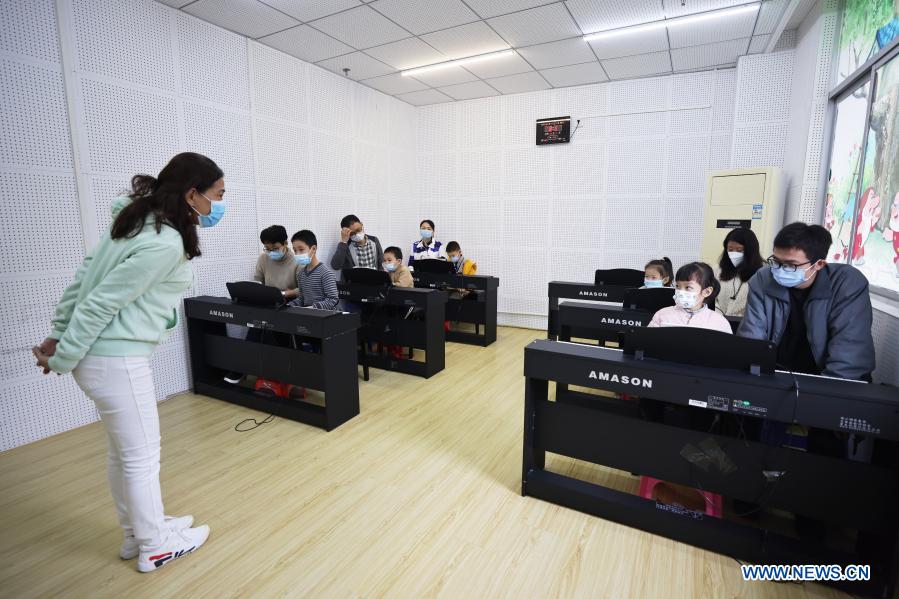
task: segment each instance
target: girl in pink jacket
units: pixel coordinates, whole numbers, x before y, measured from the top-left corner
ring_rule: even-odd
[[[670,327],[674,326],[697,327],[732,333],[732,329],[727,319],[717,311],[709,309],[707,303],[715,298],[720,290],[720,284],[715,277],[712,269],[708,264],[701,262],[693,262],[680,267],[675,276],[676,287],[675,296],[676,305],[661,309],[654,315],[647,327]]]

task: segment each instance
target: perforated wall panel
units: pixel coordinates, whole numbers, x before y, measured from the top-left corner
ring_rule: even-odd
[[[312,68],[311,73],[310,89],[315,91],[311,95],[311,126],[316,128],[343,135],[353,135],[353,116],[354,84],[350,81],[318,68]]]
[[[251,125],[249,113],[234,112],[188,101],[182,103],[182,108],[184,121],[185,149],[203,154],[214,160],[225,173],[227,189],[234,187],[252,187],[254,183],[254,170]]]
[[[307,124],[307,64],[266,46],[250,41],[253,78],[252,87],[254,111],[257,115],[285,120],[300,124]]]
[[[83,241],[81,233],[79,207],[74,176],[43,174],[0,172],[0,217],[4,230],[0,240],[0,273],[5,274],[42,271],[48,268],[48,256],[52,256],[52,269],[62,271],[75,270],[83,258]]]
[[[260,119],[255,120],[256,145],[259,185],[265,187],[306,188],[309,184],[308,131],[300,126]]]
[[[249,110],[249,82],[246,38],[181,13],[177,15],[177,32],[181,94],[186,97],[227,105],[242,110]]]
[[[78,68],[83,72],[105,76],[159,90],[175,91],[175,74],[172,38],[174,24],[172,10],[152,0],[135,0],[127,2],[116,0],[73,0],[74,14],[74,30]]]
[[[83,105],[84,132],[88,149],[86,170],[95,172],[144,173],[156,174],[180,148],[176,100],[172,97],[112,84],[83,77],[81,81],[81,97]]]
[[[0,4],[0,22],[3,26],[0,30],[0,49],[5,52],[55,63],[60,62],[54,0],[6,0]]]
[[[3,142],[0,146],[0,164],[53,169],[71,169],[73,165],[62,74],[58,68],[38,66],[4,58],[0,62],[0,80],[4,81],[0,89],[0,100],[3,108],[0,112],[0,123],[3,133]]]

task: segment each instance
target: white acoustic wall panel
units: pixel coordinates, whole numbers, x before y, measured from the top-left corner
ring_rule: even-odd
[[[550,195],[554,188],[552,177],[553,159],[553,148],[530,147],[528,148],[518,148],[505,150],[503,156],[505,172],[505,178],[503,192],[505,196],[511,196]]]
[[[308,131],[302,127],[281,122],[270,121],[266,119],[256,119],[255,125],[259,186],[266,187],[306,188],[309,184]]]
[[[253,77],[252,85],[253,107],[254,113],[261,116],[284,120],[300,124],[307,124],[307,65],[280,52],[254,42],[249,42]]]
[[[0,420],[4,424],[0,429],[0,452],[22,445],[96,421],[98,417],[95,405],[83,395],[72,377],[46,376],[37,387],[34,382],[7,383],[0,388]]]
[[[571,260],[559,260],[553,269],[553,279],[575,281],[584,280],[589,264],[595,262],[597,254],[602,253],[595,243],[601,244],[605,241],[602,235],[605,210],[607,206],[600,195],[580,198],[567,198],[551,203],[551,214],[553,226],[550,239],[551,246],[565,251],[566,256],[572,251]],[[590,238],[590,244],[585,244],[585,238]]]
[[[316,192],[333,193],[353,193],[354,166],[353,161],[353,143],[348,139],[313,130],[310,134],[310,152],[311,186]]]
[[[249,110],[249,86],[247,44],[246,38],[184,14],[177,14],[177,29],[180,85],[182,96],[223,104],[242,110]]]
[[[79,225],[80,217],[75,178],[70,174],[47,174],[0,172],[0,220],[3,224],[4,233],[0,239],[0,273],[37,272],[48,269],[48,257],[52,256],[52,269],[62,271],[74,270],[82,261],[84,245]]]
[[[497,149],[487,149],[483,150],[460,151],[458,155],[458,180],[457,195],[462,198],[497,198],[501,196],[503,186],[502,167],[503,153]],[[481,214],[479,206],[473,204],[472,208],[477,214]]]
[[[389,193],[392,200],[399,200],[409,198],[415,193],[417,176],[416,169],[416,152],[393,149],[390,153],[390,157],[388,168]]]
[[[553,154],[552,187],[555,192],[563,196],[581,196],[585,195],[593,197],[602,195],[605,187],[606,159],[606,145],[597,143],[583,146],[575,146],[571,145],[554,148]],[[563,205],[569,203],[562,200]]]
[[[783,164],[785,147],[784,123],[771,123],[760,125],[748,125],[736,127],[734,131],[731,165],[734,168],[747,168],[767,166],[778,166]]]
[[[355,168],[355,182],[353,188],[356,194],[378,197],[387,191],[387,182],[386,178],[388,161],[388,156],[380,147],[361,141],[356,141],[353,147],[353,161]]]
[[[551,113],[554,106],[554,97],[552,91],[543,91],[531,94],[504,96],[498,99],[502,112],[501,127],[497,130],[489,124],[484,125],[493,130],[498,134],[503,145],[508,146],[516,145],[533,147],[535,143],[536,119],[560,116]]]
[[[419,153],[444,151],[456,149],[457,133],[457,121],[456,112],[458,103],[448,103],[450,104],[430,106],[420,112],[418,120],[417,145]]]
[[[186,101],[182,103],[185,137],[185,149],[203,154],[214,160],[225,173],[226,189],[237,187],[252,187],[254,183],[254,166],[253,162],[251,125],[249,113],[235,112]],[[229,201],[232,194],[228,191]]]
[[[710,106],[715,92],[715,82],[718,73],[714,71],[704,71],[673,76],[671,82],[670,102],[669,107],[673,109],[681,109]]]
[[[712,130],[713,120],[713,112],[711,108],[700,108],[696,109],[681,109],[672,112],[669,122],[669,133],[673,136],[681,136],[707,134]]]
[[[711,138],[711,143],[709,157],[709,170],[720,170],[729,168],[731,161],[731,152],[732,134],[730,131],[714,133]]]
[[[735,94],[736,86],[736,69],[716,71],[715,85],[713,97],[714,125],[714,130],[719,131],[731,131],[733,127]]]
[[[310,68],[310,89],[315,91],[310,94],[311,100],[310,123],[312,127],[344,135],[351,135],[353,131],[353,116],[354,84],[345,78],[337,77],[320,69]]]
[[[459,128],[457,135],[460,150],[478,148],[497,147],[500,143],[500,137],[498,133],[502,115],[500,103],[486,99],[480,99],[462,103],[457,108],[457,112]],[[483,123],[487,126],[471,127],[466,123]]]
[[[242,260],[249,256],[255,256],[260,249],[259,234],[256,217],[256,206],[253,191],[232,187],[226,192],[227,207],[226,214],[217,226],[209,228],[201,228],[198,233],[203,257],[212,260]]]
[[[353,86],[354,100],[353,110],[354,122],[354,137],[373,144],[385,145],[389,143],[390,127],[390,102],[387,96],[369,88],[361,86]]]
[[[665,145],[654,139],[617,139],[608,141],[608,172],[607,193],[611,195],[632,196],[641,194],[652,195],[663,193],[659,182],[664,181],[665,157]]]
[[[3,108],[0,112],[0,123],[3,133],[3,142],[0,146],[0,165],[13,165],[36,168],[72,169],[73,163],[62,74],[58,68],[39,66],[4,58],[0,62],[0,80],[4,81],[0,89],[0,101]]]
[[[388,112],[389,116],[389,135],[386,142],[390,145],[401,148],[405,150],[414,151],[417,143],[418,117],[419,111],[405,103],[392,101],[388,103],[389,108]]]
[[[159,90],[174,92],[176,87],[172,37],[174,23],[172,10],[152,0],[133,0],[126,2],[115,0],[73,0],[74,12],[74,29],[78,68],[81,72],[105,76]],[[206,53],[215,54],[209,47]]]
[[[672,79],[668,77],[656,77],[644,79],[613,82],[608,85],[608,112],[612,114],[625,113],[633,113],[656,110],[664,110],[668,109],[672,83]]]
[[[667,256],[672,259],[675,269],[686,262],[698,259],[699,242],[702,237],[703,218],[705,201],[703,195],[695,195],[682,197],[668,197],[663,208],[661,224],[662,236],[659,254]],[[674,256],[683,256],[684,259],[676,260]]]
[[[82,78],[80,83],[83,106],[84,132],[87,138],[88,154],[81,159],[86,160],[85,169],[93,172],[142,173],[156,174],[180,148],[176,100],[170,96],[158,94],[87,78]]]
[[[60,62],[58,35],[56,24],[54,0],[6,0],[0,4],[0,23],[4,24],[0,30],[0,51],[55,63]]]
[[[418,157],[416,173],[417,197],[426,198],[433,202],[445,202],[454,199],[458,192],[458,172],[456,162],[457,154],[444,152]]]
[[[623,138],[628,139],[665,136],[669,120],[673,115],[667,111],[658,111],[656,112],[629,114],[615,114],[605,118],[606,128],[606,134],[608,138]]]
[[[667,173],[667,192],[669,196],[682,195],[694,195],[705,186],[709,161],[710,139],[708,135],[703,136],[678,138],[673,136],[668,140],[667,157],[668,166]]]

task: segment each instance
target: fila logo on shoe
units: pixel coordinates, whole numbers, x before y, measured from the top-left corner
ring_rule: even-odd
[[[195,546],[188,549],[175,552],[167,552],[149,557],[149,559],[157,569],[167,562],[192,552],[197,547]]]

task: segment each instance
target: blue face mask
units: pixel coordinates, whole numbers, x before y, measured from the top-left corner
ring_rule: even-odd
[[[648,279],[644,279],[644,286],[648,288],[659,288],[663,287],[663,280],[659,279],[653,280]]]
[[[450,258],[453,263],[458,263],[461,258],[461,256],[457,254],[458,255],[452,255]]]
[[[207,215],[202,215],[199,211],[192,207],[199,217],[199,223],[202,228],[207,228],[215,226],[220,221],[224,214],[226,206],[224,200],[214,201],[212,200],[200,192],[203,197],[211,202],[211,212]]]
[[[433,236],[433,231],[425,229],[420,229],[420,234],[423,239],[431,239]]]
[[[801,284],[805,281],[805,275],[811,267],[810,265],[807,269],[800,269],[790,272],[785,271],[782,267],[771,267],[771,273],[776,282],[784,287],[791,288]]]
[[[305,266],[311,263],[312,260],[310,255],[307,253],[299,254],[295,255],[295,261],[297,265],[301,266]]]
[[[397,269],[397,264],[395,263],[390,263],[384,262],[383,265],[384,269],[388,272],[393,272]]]
[[[286,254],[282,251],[269,251],[271,252],[267,252],[267,254],[271,259],[275,261],[279,261],[283,259],[285,255]]]

